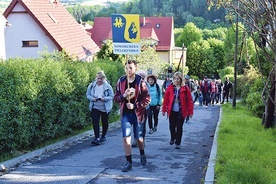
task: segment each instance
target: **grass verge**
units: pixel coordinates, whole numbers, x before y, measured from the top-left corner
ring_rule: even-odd
[[[261,124],[261,119],[254,116],[251,111],[248,110],[239,103],[234,109],[231,104],[226,104],[222,106],[223,111],[218,136],[218,146],[215,173],[215,184],[276,184],[276,129],[265,129]]]

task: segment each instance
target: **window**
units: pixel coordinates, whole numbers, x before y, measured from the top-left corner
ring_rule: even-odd
[[[38,47],[38,41],[34,41],[36,40],[32,41],[22,41],[22,47]]]

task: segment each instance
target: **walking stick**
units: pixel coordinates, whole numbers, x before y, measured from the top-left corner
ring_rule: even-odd
[[[127,90],[131,89],[130,88],[129,77],[128,71],[126,71],[127,79]],[[130,97],[128,94],[127,100],[128,98],[128,103],[130,103]],[[126,62],[128,62],[128,55],[126,55]]]

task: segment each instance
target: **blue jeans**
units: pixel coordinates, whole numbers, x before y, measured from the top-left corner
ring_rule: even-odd
[[[121,120],[122,134],[123,137],[127,137],[131,136],[132,132],[132,126],[133,128],[134,138],[138,140],[143,138],[143,134],[144,122],[143,122],[140,124],[138,124],[136,114],[134,114],[124,113]]]
[[[203,95],[201,94],[199,94],[199,105],[202,106],[203,100]]]

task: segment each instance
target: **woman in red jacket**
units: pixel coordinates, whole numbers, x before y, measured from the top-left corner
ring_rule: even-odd
[[[169,117],[169,125],[171,137],[170,144],[171,145],[175,144],[175,149],[180,149],[180,147],[183,131],[183,125],[185,117],[189,115],[190,119],[193,115],[193,102],[191,94],[189,87],[188,87],[184,85],[183,76],[181,72],[176,72],[173,76],[173,80],[172,84],[170,84],[166,90],[164,97],[163,105],[162,109],[162,113],[163,117],[167,112],[167,116]]]

